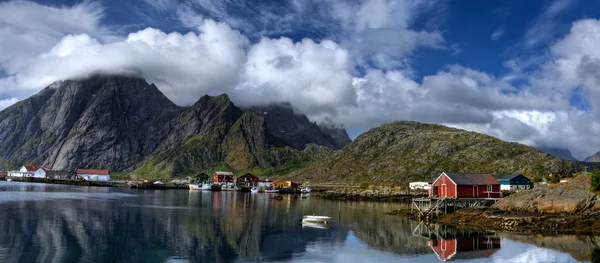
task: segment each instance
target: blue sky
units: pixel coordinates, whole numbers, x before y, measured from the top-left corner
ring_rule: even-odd
[[[584,158],[600,149],[600,75],[600,52],[595,49],[600,43],[600,2],[558,0],[536,1],[491,1],[381,0],[341,1],[327,0],[285,1],[203,0],[57,1],[42,0],[38,1],[0,1],[0,59],[0,108],[6,107],[37,92],[52,82],[99,72],[137,74],[156,84],[162,92],[179,105],[189,105],[204,94],[215,95],[227,92],[239,106],[288,101],[316,122],[331,121],[346,128],[353,137],[368,129],[396,120],[410,120],[447,125],[485,133],[509,141],[514,141],[534,146],[568,149],[578,158]]]

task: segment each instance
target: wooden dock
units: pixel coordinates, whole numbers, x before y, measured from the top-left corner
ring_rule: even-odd
[[[453,212],[462,208],[475,207],[485,206],[489,206],[499,200],[501,198],[416,198],[412,199],[411,210],[416,209],[419,213],[419,217],[427,219],[436,214]]]

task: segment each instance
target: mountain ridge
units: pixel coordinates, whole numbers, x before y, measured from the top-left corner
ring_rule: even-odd
[[[0,165],[2,169],[13,168],[30,162],[60,170],[84,167],[106,168],[144,176],[145,171],[157,176],[190,175],[206,169],[221,167],[237,170],[256,169],[260,172],[278,166],[295,163],[294,167],[313,159],[307,152],[319,157],[337,147],[332,143],[321,140],[329,135],[317,128],[308,133],[301,130],[297,133],[304,141],[298,142],[291,138],[277,138],[267,132],[269,124],[263,117],[237,107],[226,94],[213,97],[203,96],[190,107],[181,107],[174,104],[153,84],[149,84],[141,78],[115,75],[95,75],[88,78],[56,82],[29,98],[15,104],[0,112],[0,146],[4,150],[0,154]],[[302,119],[310,123],[305,115]]]
[[[522,173],[530,177],[544,177],[551,173],[563,176],[569,175],[583,165],[581,162],[563,160],[529,146],[504,141],[487,135],[435,124],[428,124],[410,121],[397,121],[374,128],[360,135],[351,143],[325,160],[315,162],[297,171],[289,173],[284,177],[310,181],[340,181],[352,183],[367,182],[379,182],[404,183],[414,180],[429,180],[443,171],[477,173]]]

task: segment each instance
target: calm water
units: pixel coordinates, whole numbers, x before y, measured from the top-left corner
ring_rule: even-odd
[[[410,262],[438,262],[442,260],[465,260],[469,262],[568,262],[589,261],[596,242],[595,237],[569,236],[553,237],[465,231],[441,227],[428,228],[395,216],[385,216],[384,212],[402,207],[402,204],[330,201],[315,199],[290,198],[283,200],[273,200],[264,194],[187,191],[180,190],[158,191],[84,187],[8,182],[0,182],[0,262]],[[299,219],[306,214],[332,215],[334,222],[327,230],[299,225]]]

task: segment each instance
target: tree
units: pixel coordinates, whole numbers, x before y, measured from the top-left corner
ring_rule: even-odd
[[[595,191],[599,191],[600,189],[600,170],[596,169],[597,170],[594,170],[591,176],[590,182],[592,190]]]

